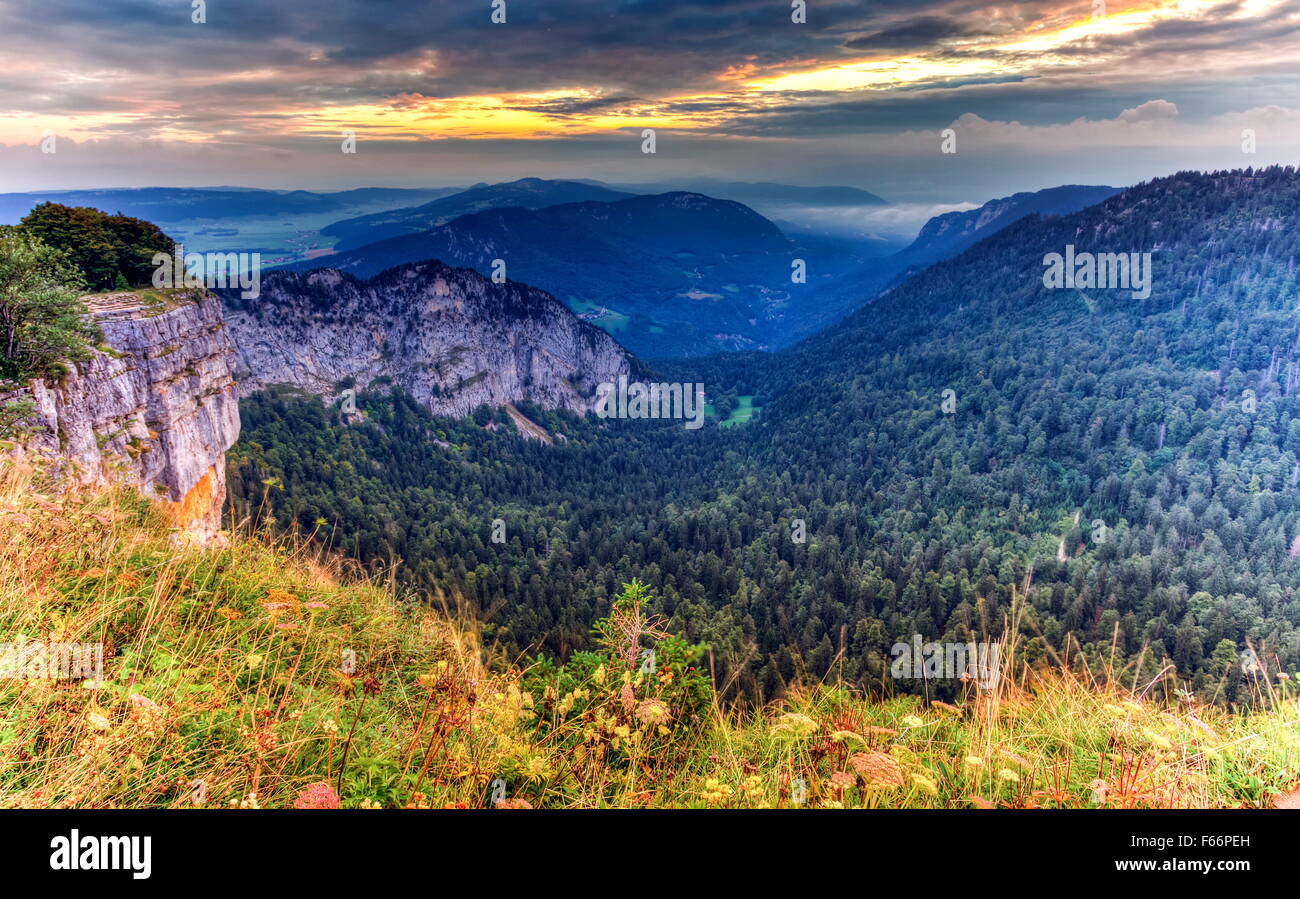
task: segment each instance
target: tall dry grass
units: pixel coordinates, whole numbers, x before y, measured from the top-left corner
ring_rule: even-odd
[[[1023,670],[987,691],[972,684],[958,703],[927,703],[915,697],[874,698],[838,684],[811,685],[762,710],[743,714],[714,707],[696,720],[688,719],[661,677],[643,678],[629,645],[611,650],[600,666],[559,687],[507,661],[486,665],[472,623],[408,602],[296,544],[259,534],[234,536],[225,547],[199,547],[180,541],[146,502],[128,491],[61,494],[32,467],[5,461],[0,464],[0,644],[104,644],[105,672],[100,682],[9,673],[0,680],[0,805],[8,807],[616,807],[1263,807],[1300,782],[1300,718],[1294,680],[1260,687],[1257,711],[1242,713],[1154,695],[1087,672]],[[635,619],[620,624],[639,641],[662,637],[654,623]]]

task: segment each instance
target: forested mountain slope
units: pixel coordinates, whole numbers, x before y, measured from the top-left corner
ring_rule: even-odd
[[[1182,174],[1142,184],[1070,217],[1029,218],[909,280],[837,327],[780,355],[676,363],[671,376],[704,380],[712,397],[728,390],[772,399],[750,425],[726,430],[551,416],[550,427],[570,435],[564,447],[524,445],[461,423],[429,421],[399,397],[366,397],[373,419],[355,429],[338,428],[320,406],[263,396],[245,405],[249,444],[234,479],[251,504],[267,475],[288,474],[272,501],[284,522],[328,519],[341,545],[370,560],[402,559],[410,583],[456,582],[506,644],[572,650],[619,581],[637,575],[653,584],[682,632],[713,645],[720,684],[742,695],[770,696],[792,678],[833,674],[878,683],[897,639],[967,640],[999,635],[1006,619],[1016,621],[1029,659],[1099,667],[1113,663],[1134,679],[1151,678],[1170,663],[1206,698],[1241,700],[1244,656],[1272,670],[1296,671],[1300,540],[1297,274],[1300,180],[1294,168]],[[1069,245],[1081,252],[1152,253],[1152,288],[1146,300],[1120,289],[1045,289],[1043,259]],[[501,516],[511,524],[508,544],[489,543],[489,522]],[[398,455],[417,458],[423,471],[388,464]],[[806,521],[807,543],[791,540],[795,519]],[[451,453],[423,452],[447,437]]]

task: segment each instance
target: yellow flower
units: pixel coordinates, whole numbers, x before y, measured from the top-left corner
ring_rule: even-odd
[[[914,784],[927,794],[934,796],[938,794],[938,786],[935,781],[919,773],[914,773],[910,776]]]
[[[704,788],[700,793],[706,801],[710,803],[715,803],[723,801],[732,795],[733,791],[732,787],[716,778],[708,778],[705,782]]]
[[[245,661],[248,668],[253,669],[259,668],[262,664],[264,660],[264,656],[257,653],[251,653],[246,657]]]
[[[773,729],[779,733],[796,738],[802,738],[817,730],[817,724],[815,720],[806,715],[791,712],[783,715],[775,722]]]
[[[969,756],[964,759],[967,766],[979,768],[977,767],[982,767],[984,763],[983,759],[977,756]]]
[[[1169,750],[1173,748],[1173,744],[1167,737],[1149,730],[1143,731],[1153,745],[1163,750]]]
[[[1019,774],[1009,768],[1003,767],[998,772],[998,777],[1002,780],[1015,783],[1019,782],[1020,778]]]
[[[901,723],[904,727],[913,728],[922,726],[924,723],[922,719],[914,715],[908,715],[902,719]]]
[[[87,721],[94,729],[105,731],[110,730],[112,726],[110,720],[102,713],[95,711],[90,711],[87,716]]]
[[[852,740],[858,742],[864,747],[868,745],[867,740],[855,732],[844,730],[836,730],[831,735],[831,740],[835,742],[843,742],[848,740]]]

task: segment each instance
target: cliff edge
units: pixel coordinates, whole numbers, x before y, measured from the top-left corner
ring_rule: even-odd
[[[86,297],[87,308],[104,335],[100,347],[89,360],[72,366],[71,373],[56,384],[37,379],[5,398],[30,400],[36,409],[26,422],[25,450],[57,459],[67,475],[80,484],[99,485],[118,478],[136,486],[148,497],[164,503],[177,527],[205,539],[217,533],[226,492],[225,451],[238,439],[240,424],[232,361],[234,349],[222,317],[220,302],[205,291],[151,291],[144,293],[115,293]]]

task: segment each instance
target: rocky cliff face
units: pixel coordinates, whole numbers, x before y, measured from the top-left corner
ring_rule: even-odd
[[[232,347],[216,297],[201,291],[171,293],[163,300],[146,302],[133,293],[87,297],[90,312],[103,331],[105,348],[56,385],[37,380],[16,394],[34,402],[33,432],[26,449],[58,458],[72,478],[87,484],[103,484],[119,476],[138,486],[146,496],[163,502],[179,527],[206,537],[217,531],[226,489],[224,453],[239,436],[238,403],[232,368]]]
[[[337,396],[349,381],[360,390],[380,378],[388,378],[438,415],[469,415],[480,403],[495,407],[528,399],[544,407],[584,412],[593,408],[596,384],[633,372],[633,359],[611,336],[580,320],[549,294],[516,282],[497,284],[468,269],[454,269],[434,260],[398,266],[365,281],[328,268],[303,274],[277,271],[263,277],[260,298],[242,302],[234,292],[224,293],[225,315],[239,353],[236,374],[243,395],[274,384],[291,384],[318,395]]]

